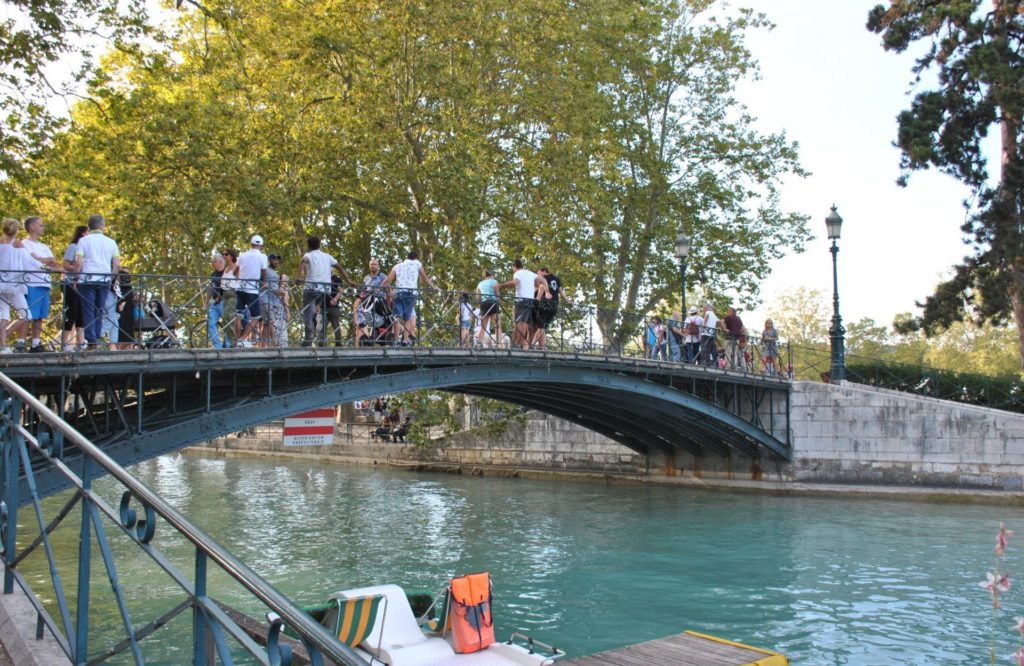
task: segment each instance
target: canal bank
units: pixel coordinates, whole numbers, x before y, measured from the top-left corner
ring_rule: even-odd
[[[790,408],[794,455],[792,462],[745,458],[741,456],[643,455],[572,423],[532,411],[510,420],[499,435],[492,429],[471,429],[422,447],[374,439],[371,420],[346,409],[330,446],[285,447],[280,427],[263,427],[254,432],[219,438],[193,448],[208,454],[295,458],[471,475],[592,480],[605,482],[665,484],[735,492],[768,492],[804,496],[816,495],[1013,505],[1024,505],[1021,475],[1024,468],[1024,415],[847,384],[839,386],[797,381]]]

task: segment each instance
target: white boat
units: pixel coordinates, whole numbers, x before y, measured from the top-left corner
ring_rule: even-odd
[[[407,593],[399,585],[389,584],[346,590],[330,595],[327,604],[307,611],[341,641],[349,645],[372,666],[548,666],[564,655],[563,651],[517,633],[504,641],[495,641],[490,613],[489,578],[486,595],[479,595],[472,604],[461,603],[450,587],[419,617],[415,616]]]

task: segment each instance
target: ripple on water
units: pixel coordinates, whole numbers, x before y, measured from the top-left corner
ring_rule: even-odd
[[[140,464],[133,472],[300,605],[319,602],[331,590],[394,581],[410,589],[432,590],[452,575],[487,569],[493,575],[497,633],[521,630],[564,646],[575,656],[670,634],[689,628],[784,651],[794,664],[977,664],[988,659],[990,604],[977,583],[993,565],[993,536],[999,519],[1024,532],[1024,512],[1018,509],[702,493],[681,489],[431,475],[292,462],[167,456]],[[150,619],[174,587],[121,543],[116,545],[119,570],[127,581],[147,580],[147,585],[129,587],[135,617]],[[1012,615],[1024,615],[1024,602],[1013,589],[998,624],[998,655],[1013,652]],[[165,529],[158,530],[158,543],[183,571],[191,571],[191,547]],[[187,648],[163,631],[146,651],[158,663],[175,663]],[[225,576],[211,577],[212,593],[255,614],[262,614]],[[35,586],[47,580],[45,564],[36,560]],[[1003,568],[1018,571],[1019,559],[1011,549]],[[113,612],[113,605],[98,593],[97,612]],[[116,616],[105,625],[116,636]]]

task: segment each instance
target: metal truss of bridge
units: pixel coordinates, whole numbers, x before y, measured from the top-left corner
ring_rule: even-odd
[[[493,398],[535,409],[582,425],[643,454],[765,457],[789,460],[789,380],[628,357],[516,350],[399,347],[153,350],[3,356],[0,369],[93,442],[119,464],[126,465],[309,409],[415,390],[428,389]],[[34,461],[38,494],[45,496],[69,486],[68,480],[40,461]],[[60,456],[70,463],[79,454],[73,447],[65,447]]]

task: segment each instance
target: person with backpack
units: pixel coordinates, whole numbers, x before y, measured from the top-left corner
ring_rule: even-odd
[[[684,330],[685,362],[690,363],[696,363],[700,352],[701,342],[701,330],[705,323],[703,318],[698,314],[698,310],[696,306],[691,306],[684,324]]]

